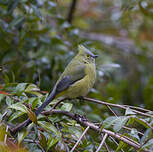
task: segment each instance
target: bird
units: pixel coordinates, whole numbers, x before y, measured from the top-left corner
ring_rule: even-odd
[[[64,71],[59,78],[54,86],[52,91],[47,98],[42,104],[35,112],[36,116],[38,116],[49,103],[55,99],[56,99],[60,98],[61,100],[66,99],[73,99],[79,97],[83,97],[87,95],[87,94],[93,86],[95,82],[96,78],[96,67],[95,60],[98,56],[99,55],[94,55],[91,51],[82,45],[78,45],[78,53],[70,62],[66,67]],[[25,127],[32,122],[30,119],[27,119],[20,127],[20,129],[24,127]]]

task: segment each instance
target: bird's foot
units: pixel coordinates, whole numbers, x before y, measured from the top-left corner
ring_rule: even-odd
[[[81,121],[88,121],[88,119],[86,117],[79,114],[75,114],[76,119],[80,120]]]
[[[76,98],[79,99],[81,102],[84,101],[84,97],[83,96],[80,96]]]

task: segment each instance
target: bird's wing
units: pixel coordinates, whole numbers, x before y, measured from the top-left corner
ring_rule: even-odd
[[[69,87],[71,85],[77,81],[82,79],[83,77],[84,79],[85,73],[85,65],[79,65],[75,66],[77,65],[71,65],[74,66],[69,68],[71,68],[70,72],[68,71],[64,72],[62,78],[61,76],[60,82],[59,80],[56,86],[56,91],[59,92],[63,91]]]

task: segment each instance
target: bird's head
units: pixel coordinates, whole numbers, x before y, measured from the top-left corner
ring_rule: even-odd
[[[82,60],[87,63],[95,63],[95,58],[99,57],[97,56],[99,55],[95,55],[90,51],[82,45],[79,45],[78,48],[79,52],[78,55],[80,59],[81,60]]]

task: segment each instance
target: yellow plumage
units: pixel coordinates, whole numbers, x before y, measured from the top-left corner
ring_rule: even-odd
[[[85,96],[90,90],[93,86],[95,82],[96,78],[96,73],[95,58],[89,54],[88,55],[89,49],[87,53],[86,50],[87,50],[85,47],[81,46],[79,46],[79,52],[67,66],[65,70],[57,82],[56,85],[62,80],[64,76],[73,76],[71,79],[75,78],[78,73],[80,73],[79,76],[82,77],[80,80],[78,80],[71,85],[65,90],[64,90],[57,95],[56,98],[58,97],[69,98],[74,98],[82,96]]]

